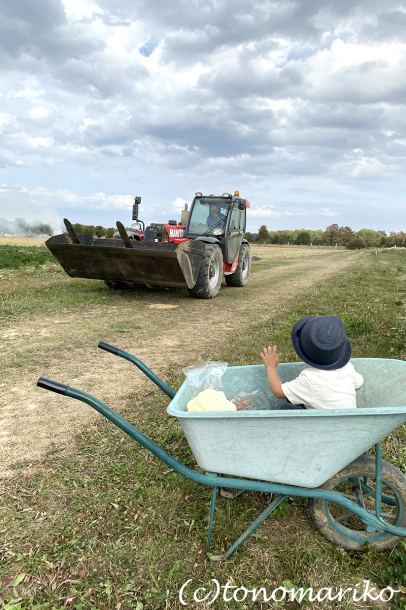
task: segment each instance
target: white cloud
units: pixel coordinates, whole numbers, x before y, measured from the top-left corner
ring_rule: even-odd
[[[28,145],[34,148],[41,148],[39,147],[47,148],[53,145],[54,141],[52,138],[46,137],[42,137],[38,136],[36,137],[28,137],[27,140]]]
[[[69,18],[73,20],[85,18],[89,18],[96,14],[103,14],[102,10],[97,3],[93,2],[92,0],[88,1],[84,0],[62,0],[64,7],[66,13]]]
[[[248,214],[250,216],[254,218],[278,217],[280,217],[283,215],[279,212],[274,210],[272,205],[267,207],[256,207],[252,209],[249,209]]]
[[[171,205],[172,209],[176,211],[176,212],[180,212],[185,209],[185,204],[188,204],[189,207],[190,203],[190,202],[185,201],[183,198],[179,197],[177,197],[172,203]]]
[[[332,217],[337,215],[337,213],[330,210],[331,209],[325,208],[315,209],[316,212],[323,216],[328,216]]]
[[[351,174],[356,178],[363,179],[380,179],[386,176],[391,173],[390,167],[388,167],[378,159],[366,157],[361,157],[357,162]]]

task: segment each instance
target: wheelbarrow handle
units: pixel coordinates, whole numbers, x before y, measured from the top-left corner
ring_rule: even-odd
[[[139,359],[131,354],[119,348],[102,341],[99,341],[98,347],[113,354],[123,358],[131,362],[136,366],[171,399],[176,395],[175,391],[173,390],[144,363]]]
[[[67,389],[68,391],[69,386],[46,378],[44,377],[40,377],[37,382],[37,386],[54,392],[59,394],[66,395]]]
[[[98,345],[99,348],[111,353],[118,356],[120,349],[107,343],[102,341],[100,341]]]

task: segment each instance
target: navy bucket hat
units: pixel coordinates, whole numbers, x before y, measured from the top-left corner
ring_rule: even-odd
[[[306,363],[315,368],[326,370],[335,370],[341,368],[347,364],[351,356],[351,344],[346,335],[344,324],[341,319],[335,316],[312,316],[300,319],[293,327],[291,333],[292,344],[298,356]]]

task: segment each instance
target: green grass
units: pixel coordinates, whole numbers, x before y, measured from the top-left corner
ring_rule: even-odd
[[[31,283],[25,287],[25,278],[29,283],[33,277],[19,274],[17,290],[6,285],[4,289],[0,303],[0,323],[16,320],[22,317],[37,315],[49,315],[60,312],[76,311],[94,306],[109,306],[125,301],[133,303],[138,300],[142,300],[151,296],[151,290],[145,287],[134,290],[113,291],[108,289],[102,281],[97,280],[75,279],[69,278],[64,272],[58,271],[42,273],[40,279],[33,287]],[[157,287],[153,289],[155,293],[169,294],[168,290]]]
[[[148,298],[153,294],[187,296],[186,290],[181,289],[160,287],[156,286],[151,289],[141,286],[133,290],[108,290],[103,281],[71,278],[53,264],[48,264],[45,269],[37,266],[32,268],[27,273],[27,266],[16,269],[7,268],[8,276],[1,279],[0,275],[2,297],[0,303],[0,322],[14,321],[24,316],[43,315],[67,311],[79,310],[97,305],[106,307],[125,301],[132,302]],[[259,262],[252,266],[252,273],[275,266],[292,264],[290,262],[268,261]],[[228,291],[227,299],[239,298],[238,291]],[[41,275],[38,281],[32,282],[33,273]],[[39,250],[38,246],[30,249]],[[225,298],[223,289],[222,296]]]
[[[46,246],[26,246],[4,245],[0,245],[0,269],[19,269],[31,266],[37,267],[49,262],[53,263],[55,262],[55,258]]]
[[[252,261],[251,263],[250,274],[257,273],[266,269],[272,268],[277,266],[292,265],[294,261],[276,260],[267,259],[263,259],[259,261]]]
[[[179,609],[178,591],[185,581],[192,578],[196,586],[209,586],[214,577],[224,586],[229,579],[248,588],[265,586],[269,592],[288,580],[296,586],[331,587],[348,587],[367,579],[381,587],[406,581],[406,552],[401,544],[397,551],[380,553],[368,548],[365,553],[347,552],[332,546],[316,532],[308,514],[306,500],[299,498],[291,499],[274,517],[268,519],[228,562],[216,566],[204,561],[210,491],[180,477],[101,417],[73,440],[70,453],[62,455],[56,445],[36,466],[36,473],[31,477],[29,463],[20,460],[12,466],[6,492],[1,499],[0,523],[2,560],[0,564],[0,581],[19,576],[22,581],[15,586],[3,585],[0,595],[9,606],[15,600],[14,609],[52,610],[65,608],[68,599],[75,598],[70,607],[80,610],[101,609]],[[218,359],[225,359],[232,365],[258,363],[258,356],[265,344],[278,344],[282,362],[296,360],[290,341],[290,330],[294,322],[306,315],[340,315],[347,326],[355,357],[406,358],[405,315],[406,291],[402,254],[375,257],[367,254],[360,260],[366,263],[337,277],[315,293],[290,301],[283,314],[260,325],[254,323],[218,351]],[[178,423],[164,413],[168,400],[147,381],[141,410],[134,395],[127,395],[126,418],[187,466],[195,467],[194,459]],[[220,499],[217,504],[212,543],[213,552],[220,553],[231,544],[268,503],[268,495],[250,492],[235,501]],[[384,457],[406,472],[406,425],[385,439],[383,446]],[[257,608],[261,605],[216,601],[216,610]],[[178,388],[184,377],[177,369],[168,370],[163,377],[170,386]],[[391,608],[404,609],[405,599],[401,594]],[[352,603],[332,602],[330,608],[353,608]],[[281,603],[280,608],[298,608],[298,603]]]

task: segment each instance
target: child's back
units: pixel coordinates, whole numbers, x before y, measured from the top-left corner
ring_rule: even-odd
[[[364,381],[362,375],[356,372],[353,365],[348,362],[345,366],[339,369],[326,371],[312,367],[307,368],[293,381],[282,384],[282,390],[286,398],[295,405],[302,404],[308,408],[319,409],[337,409],[356,408],[356,390],[360,388]]]
[[[310,367],[303,370],[296,379],[282,384],[276,371],[279,360],[276,347],[265,349],[261,356],[266,367],[270,386],[272,391],[277,398],[284,398],[288,401],[277,405],[276,409],[309,408],[319,409],[346,408],[356,408],[356,392],[362,385],[364,380],[349,361],[351,356],[351,345],[346,335],[344,325],[340,318],[333,316],[312,317],[304,317],[296,323],[292,329],[291,336],[293,346],[298,356]]]

